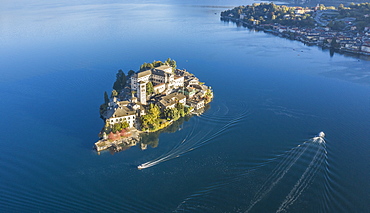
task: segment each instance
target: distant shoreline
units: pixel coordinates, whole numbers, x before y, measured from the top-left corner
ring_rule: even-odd
[[[366,13],[367,8],[369,7],[370,3],[356,4],[351,4],[348,8],[341,4],[337,7],[331,6],[327,7],[322,4],[311,7],[291,7],[284,5],[276,5],[273,3],[253,3],[255,4],[244,6],[240,6],[221,12],[221,20],[227,22],[231,21],[248,28],[266,32],[277,36],[299,41],[310,46],[318,46],[324,49],[330,49],[332,55],[335,52],[342,54],[348,54],[367,57],[370,56],[370,14]]]
[[[370,52],[351,51],[351,49],[338,49],[330,47],[329,45],[319,44],[315,42],[311,42],[300,37],[293,37],[289,34],[280,33],[276,31],[269,29],[264,29],[263,26],[254,26],[234,18],[235,19],[228,17],[221,17],[222,22],[223,21],[227,21],[229,20],[235,23],[239,23],[243,24],[244,27],[246,27],[250,29],[254,29],[258,31],[262,31],[273,35],[291,40],[294,40],[299,41],[309,46],[317,46],[322,48],[323,49],[328,49],[332,51],[333,52],[354,57],[366,57],[365,60],[370,60]],[[284,27],[286,26],[281,26]]]

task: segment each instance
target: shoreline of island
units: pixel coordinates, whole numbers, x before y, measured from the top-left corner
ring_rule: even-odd
[[[139,143],[141,144],[141,149],[146,149],[146,144],[140,143],[141,139],[140,134],[147,133],[156,132],[170,126],[176,121],[183,117],[200,112],[213,100],[213,92],[211,87],[207,86],[191,73],[184,69],[177,69],[176,61],[168,58],[165,62],[157,61],[142,64],[137,72],[130,70],[127,75],[121,70],[118,71],[111,96],[108,99],[108,95],[105,91],[104,96],[105,103],[100,106],[100,117],[104,120],[105,124],[99,134],[99,139],[94,145],[95,150],[99,152],[105,150],[110,149],[116,152],[135,146]]]
[[[364,13],[364,17],[351,17],[352,12],[359,10],[364,7],[368,8],[369,3],[356,4],[352,4],[348,7],[341,5],[337,7],[326,7],[323,5],[318,5],[315,7],[289,7],[284,5],[280,6],[270,3],[255,3],[251,5],[236,7],[230,10],[223,11],[220,17],[222,21],[231,21],[249,28],[268,33],[281,37],[299,41],[309,45],[313,45],[328,49],[340,53],[348,53],[360,56],[370,56],[370,13]]]

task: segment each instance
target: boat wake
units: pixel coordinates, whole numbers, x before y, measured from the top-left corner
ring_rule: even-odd
[[[220,210],[219,202],[223,202],[231,204],[233,211],[240,212],[259,212],[263,209],[266,211],[264,204],[271,202],[271,196],[275,196],[277,192],[281,194],[279,190],[286,187],[290,183],[292,188],[288,188],[283,195],[278,195],[282,199],[275,204],[276,212],[283,212],[287,211],[289,207],[295,203],[304,192],[313,182],[322,169],[326,171],[327,163],[327,156],[325,134],[321,132],[316,136],[296,146],[278,157],[260,164],[254,167],[250,167],[242,172],[228,177],[224,177],[210,185],[205,187],[184,199],[173,212],[186,212],[190,211],[194,212],[211,212]],[[251,180],[260,177],[261,167],[272,166],[275,161],[277,164],[271,171],[261,186],[256,189],[256,193],[248,198],[250,201],[245,204],[245,196],[238,199],[228,200],[227,195],[231,193],[245,194],[246,188],[253,189],[256,187],[251,185]],[[230,207],[223,206],[220,208],[225,208],[224,211],[230,211]],[[296,176],[296,181],[291,178]],[[268,211],[274,211],[273,208]]]
[[[311,183],[316,174],[321,167],[326,158],[327,154],[324,137],[325,135],[322,131],[318,135],[291,150],[286,154],[282,160],[274,169],[268,178],[262,186],[255,195],[251,201],[249,207],[246,212],[252,211],[253,207],[268,195],[273,189],[284,177],[296,162],[300,159],[302,159],[304,154],[306,158],[310,159],[307,167],[299,179],[281,204],[277,211],[278,212],[283,212],[291,205],[296,201],[303,192]],[[311,152],[316,153],[312,156]]]
[[[137,167],[139,169],[145,169],[159,164],[160,163],[179,157],[183,155],[207,144],[215,140],[214,139],[228,131],[234,126],[236,125],[247,117],[249,113],[249,111],[245,103],[243,103],[237,107],[241,111],[234,113],[230,108],[223,104],[215,107],[214,113],[207,113],[194,117],[194,123],[191,129],[187,135],[173,148],[165,154],[155,159],[142,164]]]

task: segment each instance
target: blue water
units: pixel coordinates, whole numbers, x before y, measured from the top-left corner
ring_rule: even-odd
[[[220,12],[238,5],[254,3],[242,1],[190,1],[183,3],[172,1],[95,1],[48,2],[44,1],[8,1],[2,4],[0,14],[0,131],[0,212],[275,212],[279,210],[290,212],[367,212],[369,208],[370,176],[370,131],[370,64],[367,60],[335,54],[331,57],[329,52],[297,42],[250,30],[219,20]],[[117,70],[137,70],[142,63],[169,58],[176,59],[179,68],[185,68],[214,88],[215,98],[206,112],[183,123],[177,132],[160,134],[158,147],[142,151],[138,146],[113,155],[108,152],[95,153],[92,147],[103,124],[99,116],[99,106],[103,101],[104,90],[110,92]],[[313,143],[311,139],[322,130],[326,133],[326,144]],[[160,159],[147,169],[137,170],[137,165]],[[167,156],[173,156],[167,160],[160,160]]]

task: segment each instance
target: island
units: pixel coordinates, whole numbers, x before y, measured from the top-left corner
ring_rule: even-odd
[[[329,48],[334,51],[344,53],[349,53],[361,55],[370,55],[370,3],[361,3],[359,4],[351,3],[347,6],[341,4],[337,7],[331,6],[327,7],[323,4],[319,4],[314,7],[290,7],[283,5],[280,6],[273,3],[256,3],[246,6],[240,6],[221,12],[221,20],[226,21],[233,21],[244,26],[269,33],[279,36],[303,42],[308,45],[317,45],[325,48]]]
[[[193,74],[184,69],[177,69],[177,64],[175,60],[168,58],[165,62],[157,61],[142,64],[137,72],[130,70],[127,75],[120,69],[116,76],[116,80],[113,85],[113,90],[109,98],[107,91],[104,94],[104,102],[100,107],[100,116],[103,120],[105,124],[99,134],[99,140],[95,143],[94,147],[98,153],[103,150],[110,149],[116,151],[120,151],[128,147],[135,146],[139,143],[141,138],[140,133],[156,132],[169,126],[179,119],[192,114],[198,114],[213,100],[213,91],[211,87],[202,82]],[[141,143],[141,148],[146,150],[146,144]]]

